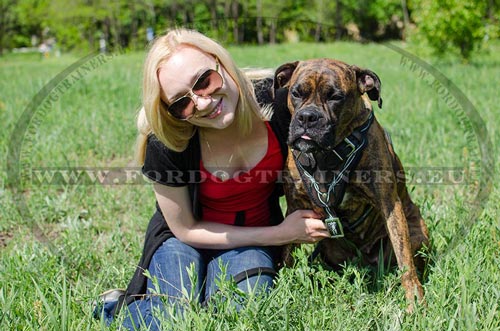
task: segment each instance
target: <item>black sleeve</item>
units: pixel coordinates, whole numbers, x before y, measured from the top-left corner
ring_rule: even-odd
[[[164,185],[178,187],[187,185],[189,182],[191,170],[195,170],[188,165],[190,150],[189,148],[182,152],[176,152],[169,149],[152,134],[148,137],[145,155],[145,160],[142,169],[142,173],[148,178],[153,181]]]
[[[277,126],[282,136],[281,138],[286,142],[288,137],[290,123],[291,121],[291,114],[289,110],[287,105],[288,89],[284,88],[279,88],[274,91],[275,97],[272,104],[274,109],[273,116],[271,121],[277,123]]]

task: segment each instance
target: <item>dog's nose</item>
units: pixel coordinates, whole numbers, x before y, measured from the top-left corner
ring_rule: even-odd
[[[301,111],[295,116],[301,125],[306,127],[310,127],[315,125],[319,118],[319,116],[317,112],[310,110],[306,109]]]

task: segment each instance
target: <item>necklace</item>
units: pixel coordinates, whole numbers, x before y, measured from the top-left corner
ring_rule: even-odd
[[[228,180],[230,177],[229,173],[226,171],[222,170],[217,161],[217,158],[214,158],[215,166],[216,164],[216,169],[212,174],[216,177],[224,181]],[[209,152],[212,156],[214,154],[210,145],[206,137],[203,137],[206,143]],[[234,155],[234,150],[233,152],[230,156],[227,163],[227,167],[229,167],[230,166]]]

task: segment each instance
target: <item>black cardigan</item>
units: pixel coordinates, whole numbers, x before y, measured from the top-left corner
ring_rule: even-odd
[[[111,314],[116,315],[122,307],[140,298],[146,293],[147,285],[147,279],[143,272],[148,268],[153,255],[165,240],[173,236],[163,216],[158,203],[156,203],[156,211],[150,221],[146,232],[142,255],[137,268],[128,286],[124,295],[119,298],[118,302]],[[288,151],[286,143],[290,118],[290,114],[286,106],[287,90],[276,90],[276,98],[273,99],[271,91],[273,81],[269,78],[253,82],[257,99],[261,106],[268,104],[272,106],[274,111],[269,123],[279,142],[284,162],[286,162]],[[194,134],[185,151],[178,153],[170,151],[153,135],[149,136],[146,149],[146,160],[142,170],[144,174],[157,182],[166,183],[164,179],[156,173],[153,179],[153,175],[149,170],[149,164],[164,161],[158,159],[162,152],[170,154],[168,160],[174,160],[176,165],[171,164],[167,165],[185,169],[198,170],[201,156],[198,134]],[[269,199],[272,225],[281,224],[283,217],[278,199],[283,193],[282,183],[277,183]],[[195,218],[201,218],[201,207],[199,201],[199,180],[177,184],[180,185],[187,184]],[[194,171],[195,175],[199,176],[199,171]]]

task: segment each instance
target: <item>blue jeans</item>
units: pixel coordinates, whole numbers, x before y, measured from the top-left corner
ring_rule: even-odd
[[[170,238],[163,243],[154,254],[149,266],[148,295],[143,299],[131,303],[122,309],[121,314],[127,314],[123,326],[131,330],[139,329],[142,325],[148,327],[152,330],[160,330],[160,323],[158,317],[158,311],[166,317],[166,303],[172,307],[176,307],[178,312],[182,312],[182,307],[193,301],[201,303],[208,300],[218,289],[222,276],[228,281],[233,276],[250,269],[258,267],[274,268],[273,259],[270,249],[262,247],[245,247],[228,250],[199,250],[183,243],[175,238]],[[267,291],[272,287],[273,277],[268,274],[257,274],[237,283],[239,289],[247,293],[254,291]]]

